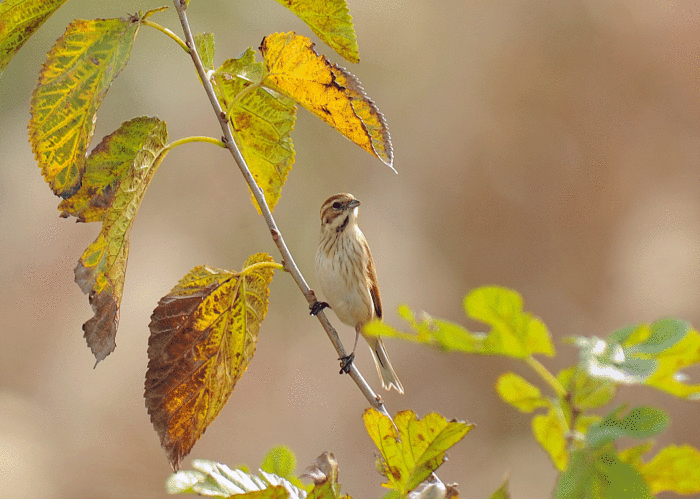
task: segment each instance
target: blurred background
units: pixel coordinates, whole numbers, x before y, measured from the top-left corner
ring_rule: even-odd
[[[359,222],[373,249],[388,323],[403,328],[394,310],[400,303],[478,329],[463,316],[462,298],[471,288],[492,284],[514,287],[524,296],[526,308],[542,318],[554,337],[558,356],[541,360],[553,372],[576,362],[577,352],[559,340],[570,335],[604,335],[625,325],[673,315],[700,326],[700,5],[691,0],[451,0],[349,1],[363,62],[349,65],[319,41],[316,49],[355,74],[389,121],[398,175],[302,109],[293,135],[297,158],[274,216],[311,287],[321,204],[329,195],[347,190],[363,201]],[[27,141],[29,98],[45,55],[73,18],[112,18],[166,4],[162,0],[107,2],[71,0],[52,17],[10,63],[0,83],[0,495],[16,498],[164,498],[164,481],[171,471],[143,404],[149,315],[159,300],[196,264],[239,269],[249,254],[265,251],[280,257],[227,152],[201,143],[174,149],[156,174],[131,232],[131,249],[115,352],[93,370],[94,360],[82,337],[81,325],[93,315],[87,299],[72,280],[75,263],[101,227],[58,218],[57,199],[42,179]],[[256,468],[269,448],[284,443],[297,454],[299,473],[325,449],[336,453],[344,492],[358,498],[384,495],[374,464],[374,449],[360,418],[367,404],[349,378],[339,376],[335,352],[289,276],[278,273],[271,285],[270,310],[261,330],[256,356],[227,405],[183,463],[199,457]],[[407,394],[383,394],[389,412],[413,408],[420,416],[432,411],[478,424],[451,452],[439,475],[445,482],[457,482],[463,498],[486,498],[509,476],[513,496],[521,499],[549,497],[556,471],[530,434],[530,418],[501,403],[493,388],[497,375],[509,369],[543,386],[532,372],[516,361],[445,354],[391,340],[387,346]],[[130,61],[101,106],[93,145],[131,117],[154,114],[167,122],[171,141],[189,135],[222,135],[189,60],[173,42],[152,29],[141,28]],[[195,32],[215,32],[217,65],[276,31],[294,30],[317,40],[302,22],[273,0],[224,1],[192,2],[188,13]],[[655,451],[668,443],[700,445],[697,405],[648,388],[621,389],[617,402],[657,404],[671,413],[671,427],[657,439]],[[379,386],[369,352],[363,346],[356,362],[372,386]],[[173,8],[151,19],[181,33]],[[330,315],[348,345],[355,334]],[[698,383],[700,371],[688,372]]]

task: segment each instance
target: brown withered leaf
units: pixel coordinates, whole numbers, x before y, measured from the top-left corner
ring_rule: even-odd
[[[275,264],[269,255],[261,253],[251,256],[245,263],[243,271],[239,273],[203,266],[196,267],[189,273],[160,301],[151,318],[148,354],[149,361],[145,384],[145,400],[150,418],[173,469],[178,470],[181,461],[191,450],[194,444],[220,412],[233,391],[235,384],[247,368],[254,354],[260,325],[267,311],[269,290]]]

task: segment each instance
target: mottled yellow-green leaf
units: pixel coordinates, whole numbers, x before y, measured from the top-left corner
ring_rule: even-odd
[[[66,0],[4,0],[0,5],[0,77],[11,60],[24,44],[45,21],[60,7],[64,4]]]
[[[196,267],[177,284],[168,295],[161,299],[151,318],[148,354],[149,360],[145,386],[145,399],[151,421],[172,466],[177,470],[183,457],[190,452],[194,444],[217,416],[229,398],[235,385],[247,368],[254,354],[259,330],[268,308],[269,287],[273,274],[273,266],[255,265],[274,261],[269,255],[261,253],[252,256],[247,260],[241,273],[227,271],[204,266]]]
[[[214,70],[213,63],[215,49],[214,38],[213,33],[199,33],[194,36],[195,46],[201,60],[204,68],[208,70]]]
[[[167,139],[164,123],[155,118],[140,117],[129,121],[121,125],[119,129],[104,138],[91,152],[86,161],[86,166],[81,187],[74,195],[62,201],[59,205],[63,217],[74,216],[81,222],[101,221],[111,206],[122,182],[127,177],[135,174],[134,167],[141,168],[144,163],[140,156],[157,155]]]
[[[561,471],[567,468],[568,461],[567,444],[565,436],[568,430],[565,422],[557,414],[553,407],[544,415],[538,415],[532,418],[532,430],[536,439],[545,450],[556,467]]]
[[[494,286],[478,288],[467,295],[464,300],[464,305],[467,315],[472,318],[488,324],[492,328],[485,339],[483,353],[509,356],[521,358],[536,354],[554,355],[554,348],[548,331],[543,322],[529,313],[523,311],[523,301],[521,296],[513,290]]]
[[[641,466],[640,470],[645,480],[654,494],[664,491],[670,491],[680,494],[695,494],[700,493],[700,452],[696,449],[689,445],[677,446],[671,445],[661,450],[650,462]]]
[[[263,64],[255,61],[255,55],[253,49],[248,49],[240,58],[228,60],[213,73],[212,82],[221,106],[227,114],[234,138],[259,187],[263,190],[268,206],[273,210],[281,195],[281,190],[294,162],[294,151],[291,136],[296,117],[296,106],[292,100],[278,93],[260,86],[263,73]],[[258,206],[253,197],[253,203]]]
[[[132,45],[139,27],[139,18],[91,20],[76,20],[72,22],[50,51],[42,68],[37,85],[32,95],[30,110],[32,115],[29,125],[30,143],[42,173],[56,195],[66,198],[74,194],[80,186],[85,164],[85,155],[94,131],[97,111],[113,80],[127,63]]]
[[[146,190],[162,159],[162,154],[167,141],[166,124],[156,118],[137,118],[123,124],[118,130],[109,136],[96,148],[89,164],[92,169],[87,176],[90,181],[78,192],[76,202],[62,207],[79,218],[85,217],[86,221],[103,220],[102,229],[96,240],[90,244],[81,257],[75,269],[75,281],[88,296],[95,315],[83,325],[84,336],[98,363],[114,350],[129,246],[129,231]],[[129,150],[121,151],[117,145],[129,143]],[[139,132],[130,135],[135,129]]]
[[[547,398],[543,397],[539,389],[520,376],[511,372],[500,375],[496,384],[496,389],[498,393],[504,401],[512,405],[522,412],[529,413],[540,407],[548,407],[550,403]]]
[[[355,63],[359,62],[359,50],[351,17],[345,0],[276,0],[281,4],[285,6],[306,23],[317,36],[344,58],[349,61]]]
[[[388,130],[383,117],[374,104],[365,94],[355,77],[345,70],[331,63],[323,56],[316,53],[313,44],[308,38],[291,33],[274,33],[263,39],[260,49],[264,59],[266,71],[263,84],[289,97],[337,130],[347,138],[378,158],[393,169],[393,155]]]
[[[475,426],[462,421],[449,421],[439,414],[431,412],[420,421],[413,411],[400,411],[394,418],[395,428],[390,419],[370,407],[364,414],[365,426],[370,436],[379,450],[383,459],[382,470],[388,481],[384,486],[395,490],[402,495],[414,489],[444,462],[445,452],[464,437]]]

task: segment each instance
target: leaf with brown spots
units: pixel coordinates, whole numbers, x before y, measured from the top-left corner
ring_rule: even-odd
[[[264,38],[260,47],[264,60],[266,72],[261,84],[289,97],[334,128],[355,143],[393,169],[393,152],[387,125],[383,117],[372,100],[366,95],[359,82],[351,73],[329,61],[314,50],[314,44],[308,38],[290,32],[272,34]]]
[[[83,184],[76,194],[59,205],[64,217],[73,215],[83,222],[102,221],[102,229],[96,240],[90,244],[81,257],[75,269],[75,281],[88,296],[95,315],[83,325],[84,337],[98,363],[114,350],[122,294],[128,257],[129,233],[135,216],[149,184],[166,153],[167,132],[165,123],[156,118],[140,117],[125,123],[116,131],[105,138],[92,152],[88,159]]]
[[[390,419],[374,409],[370,408],[364,414],[365,425],[368,433],[381,453],[382,459],[380,466],[388,481],[384,486],[397,491],[403,497],[414,489],[445,461],[445,452],[464,437],[475,426],[462,421],[448,421],[438,413],[429,413],[422,420],[418,420],[415,413],[411,411],[402,411],[396,414],[393,425]]]
[[[67,0],[6,0],[0,3],[0,76],[13,57],[41,25],[60,7],[64,4]]]
[[[259,329],[267,311],[269,290],[274,268],[280,268],[269,255],[261,253],[249,257],[240,273],[203,266],[196,267],[189,273],[160,301],[151,318],[148,354],[149,361],[145,384],[146,405],[152,422],[173,469],[177,470],[182,460],[220,412],[254,355]]]

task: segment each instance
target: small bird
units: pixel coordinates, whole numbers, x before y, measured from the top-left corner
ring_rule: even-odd
[[[328,302],[316,302],[310,309],[314,315],[328,305],[342,322],[355,328],[356,334],[354,346],[351,354],[344,361],[343,369],[348,369],[354,357],[359,335],[362,334],[369,345],[384,389],[389,390],[393,388],[403,395],[404,390],[390,362],[381,338],[364,336],[362,329],[365,324],[375,317],[382,319],[382,309],[375,267],[367,241],[357,224],[358,208],[361,202],[348,193],[340,193],[332,196],[325,201],[320,209],[321,221],[320,239],[315,262],[317,279]]]

